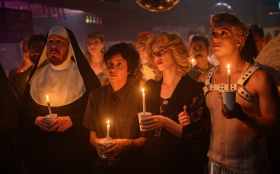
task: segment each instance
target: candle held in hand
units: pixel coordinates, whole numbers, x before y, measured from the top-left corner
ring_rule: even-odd
[[[231,65],[229,64],[228,63],[226,69],[227,67],[227,79],[228,87],[228,91],[232,90],[231,89]]]
[[[106,123],[107,132],[106,133],[106,137],[109,138],[110,136],[110,129],[111,125],[110,120],[107,120]]]
[[[143,113],[147,112],[146,111],[146,107],[145,94],[145,89],[143,86],[141,90],[142,92],[142,101]]]
[[[192,57],[190,61],[191,65],[191,69],[192,68],[195,66],[196,62],[197,61],[193,58]]]
[[[50,95],[46,95],[46,101],[48,108],[49,115],[50,114],[52,114],[50,101],[49,96]]]

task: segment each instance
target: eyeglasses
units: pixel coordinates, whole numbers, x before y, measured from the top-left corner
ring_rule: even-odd
[[[157,57],[162,57],[166,52],[167,54],[168,49],[169,50],[168,46],[167,48],[163,48],[157,51],[152,51],[152,56]]]
[[[158,51],[153,51],[152,49],[152,56],[156,57],[160,57],[162,56],[169,51],[171,47],[176,45],[180,43],[180,42],[177,41],[179,40],[176,40],[172,41],[167,44],[163,46],[159,46],[157,50]]]

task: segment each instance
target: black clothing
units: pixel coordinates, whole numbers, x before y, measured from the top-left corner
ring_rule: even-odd
[[[208,71],[214,67],[212,64],[208,64],[208,68],[206,69],[201,69],[196,66],[191,69],[188,74],[191,78],[197,81],[201,80],[199,79],[201,75],[207,75]]]
[[[0,103],[0,108],[1,112],[0,117],[0,135],[1,139],[0,146],[0,171],[4,173],[19,173],[19,156],[17,148],[17,133],[19,124],[18,121],[19,121],[18,114],[18,105],[15,97],[14,92],[11,87],[1,66],[0,67],[0,94],[1,98]]]
[[[24,147],[26,164],[28,169],[31,173],[47,173],[61,173],[70,172],[74,173],[81,172],[89,173],[90,167],[91,150],[88,142],[89,138],[88,131],[82,127],[82,122],[84,111],[87,101],[87,94],[76,101],[68,105],[60,107],[52,107],[53,114],[57,112],[58,116],[69,115],[72,121],[73,126],[64,132],[60,133],[54,132],[50,133],[42,130],[34,124],[35,118],[39,115],[48,115],[47,107],[39,105],[32,100],[30,96],[26,101],[26,109],[23,127],[25,131],[24,134]]]
[[[117,138],[132,139],[140,137],[138,120],[137,113],[141,112],[142,106],[141,92],[139,87],[139,83],[135,78],[130,77],[124,87],[115,92],[110,85],[102,87],[98,89],[93,91],[90,96],[87,108],[85,115],[84,125],[91,131],[95,131],[98,138],[104,138],[106,135],[106,119],[110,119],[111,123],[110,136],[113,138]],[[140,154],[140,149],[134,148],[135,149],[130,149],[121,153],[116,161],[113,162],[110,167],[108,165],[106,168],[106,161],[97,160],[96,164],[100,170],[97,172],[110,173],[135,173],[140,166],[138,159]]]
[[[14,89],[15,89],[18,100],[21,102],[22,99],[24,95],[24,92],[27,86],[27,84],[29,80],[31,74],[34,68],[34,66],[30,66],[26,71],[19,73],[16,72],[16,70],[12,70],[9,74],[9,80]]]
[[[96,132],[98,138],[104,138],[106,135],[106,119],[111,119],[112,123],[110,134],[111,138],[135,138],[139,137],[139,128],[138,124],[137,113],[140,112],[141,101],[141,93],[137,84],[134,79],[129,79],[126,85],[119,90],[114,92],[111,86],[109,85],[100,88],[92,92],[90,96],[89,101],[85,115],[84,125],[89,129]]]
[[[191,117],[192,123],[183,129],[183,138],[181,139],[176,137],[168,132],[163,128],[159,137],[149,137],[144,147],[144,163],[147,170],[151,170],[155,173],[177,173],[181,171],[186,171],[189,173],[198,174],[203,173],[203,169],[207,163],[207,158],[206,154],[208,149],[209,135],[209,124],[202,124],[205,122],[209,123],[209,116],[204,115],[205,107],[201,85],[186,75],[179,82],[172,95],[169,99],[162,99],[160,96],[160,91],[161,83],[153,82],[149,82],[151,87],[152,87],[153,93],[157,93],[157,101],[160,114],[178,122],[178,114],[183,111],[183,106],[187,105],[187,111]],[[188,127],[192,127],[192,125],[197,125],[194,129]]]

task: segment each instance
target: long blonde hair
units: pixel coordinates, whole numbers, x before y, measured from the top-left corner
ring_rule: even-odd
[[[189,71],[191,67],[188,60],[188,53],[185,45],[183,41],[180,36],[174,33],[173,33],[161,32],[163,33],[158,33],[155,37],[155,38],[152,44],[152,50],[155,51],[155,50],[170,49],[172,52],[172,57],[174,60],[180,71],[184,74],[185,74]],[[154,59],[154,55],[152,55],[153,57]]]

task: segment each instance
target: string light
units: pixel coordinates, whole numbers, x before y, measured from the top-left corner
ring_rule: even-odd
[[[85,18],[85,23],[88,24],[102,24],[102,18],[101,18],[97,16],[86,15]]]

